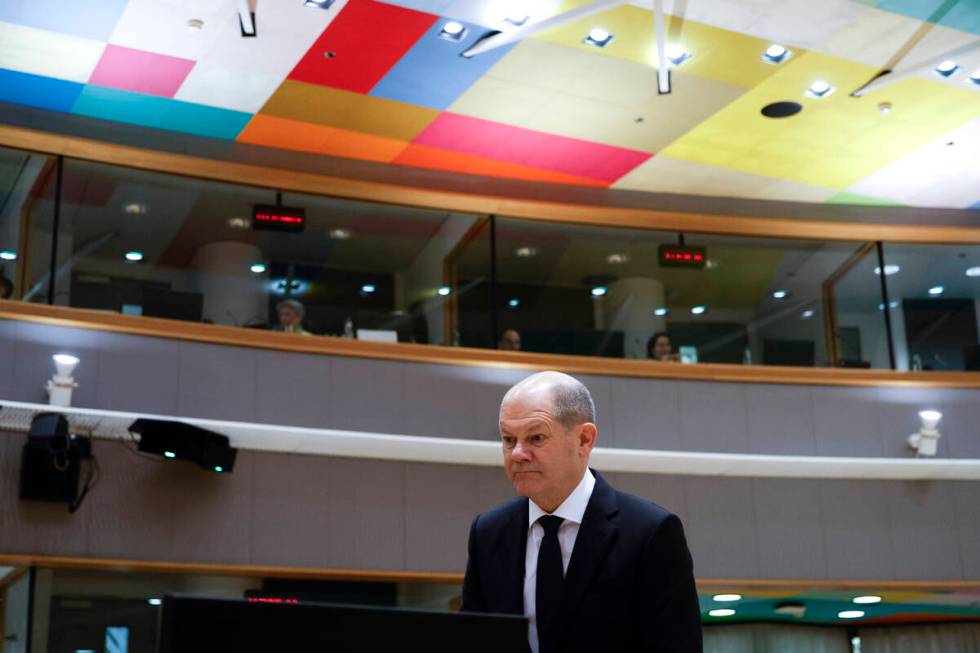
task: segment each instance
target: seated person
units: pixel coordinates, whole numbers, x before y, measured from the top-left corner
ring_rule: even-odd
[[[514,329],[508,327],[501,335],[497,345],[498,350],[521,351],[521,335]]]
[[[300,302],[293,299],[286,299],[279,302],[276,307],[279,323],[273,327],[273,330],[304,335],[311,335],[311,333],[303,329],[302,325],[302,321],[305,315],[305,306]]]
[[[10,299],[13,293],[13,283],[7,278],[0,273],[0,299]]]
[[[647,344],[648,357],[653,360],[660,361],[668,361],[679,362],[680,358],[679,354],[673,351],[671,340],[668,332],[657,332],[650,337]]]

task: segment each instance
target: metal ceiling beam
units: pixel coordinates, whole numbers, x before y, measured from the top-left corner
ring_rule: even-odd
[[[238,0],[238,12],[240,20],[241,33],[243,37],[255,37],[257,33],[256,30],[254,11],[252,9],[250,0]]]
[[[659,94],[667,94],[671,92],[670,72],[666,56],[666,26],[665,17],[662,0],[654,0],[654,15],[658,65],[657,81]]]
[[[482,38],[461,55],[469,58],[524,39],[539,33],[567,24],[576,20],[626,4],[629,0],[597,0],[597,1],[548,18],[537,22],[528,24],[512,31],[504,32],[496,32]]]
[[[880,89],[900,80],[933,70],[941,62],[947,60],[956,60],[980,50],[980,39],[974,42],[947,52],[922,63],[895,71],[886,71],[873,78],[868,82],[851,93],[851,97],[861,97],[870,92]]]

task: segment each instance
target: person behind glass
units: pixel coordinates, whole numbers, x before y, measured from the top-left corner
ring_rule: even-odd
[[[521,337],[518,331],[509,327],[502,333],[497,346],[498,350],[519,351],[521,350]]]
[[[279,322],[273,330],[304,335],[311,335],[311,333],[302,328],[302,321],[305,315],[305,306],[300,302],[293,299],[286,299],[279,302],[276,307]]]
[[[657,332],[652,335],[647,343],[648,357],[653,360],[660,361],[669,361],[678,362],[680,359],[679,354],[673,351],[671,340],[668,332]]]

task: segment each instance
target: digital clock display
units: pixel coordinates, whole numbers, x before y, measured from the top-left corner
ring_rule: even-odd
[[[663,244],[659,246],[658,253],[659,262],[661,267],[671,267],[695,269],[704,269],[707,260],[706,253],[706,248],[702,247],[683,246]]]
[[[305,229],[305,209],[266,205],[255,205],[253,209],[252,226],[254,230],[266,230],[299,233]]]

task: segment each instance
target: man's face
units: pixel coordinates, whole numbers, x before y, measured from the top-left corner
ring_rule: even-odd
[[[278,318],[281,326],[286,327],[293,327],[298,321],[298,315],[294,309],[287,305],[278,308]]]
[[[594,426],[587,423],[567,430],[555,417],[549,392],[520,394],[504,402],[501,407],[499,424],[503,449],[505,471],[517,492],[530,498],[544,510],[551,512],[568,496],[582,478],[595,437]]]
[[[521,350],[521,339],[519,334],[513,329],[507,329],[502,335],[498,344],[498,348],[501,350],[506,350],[517,351]]]

